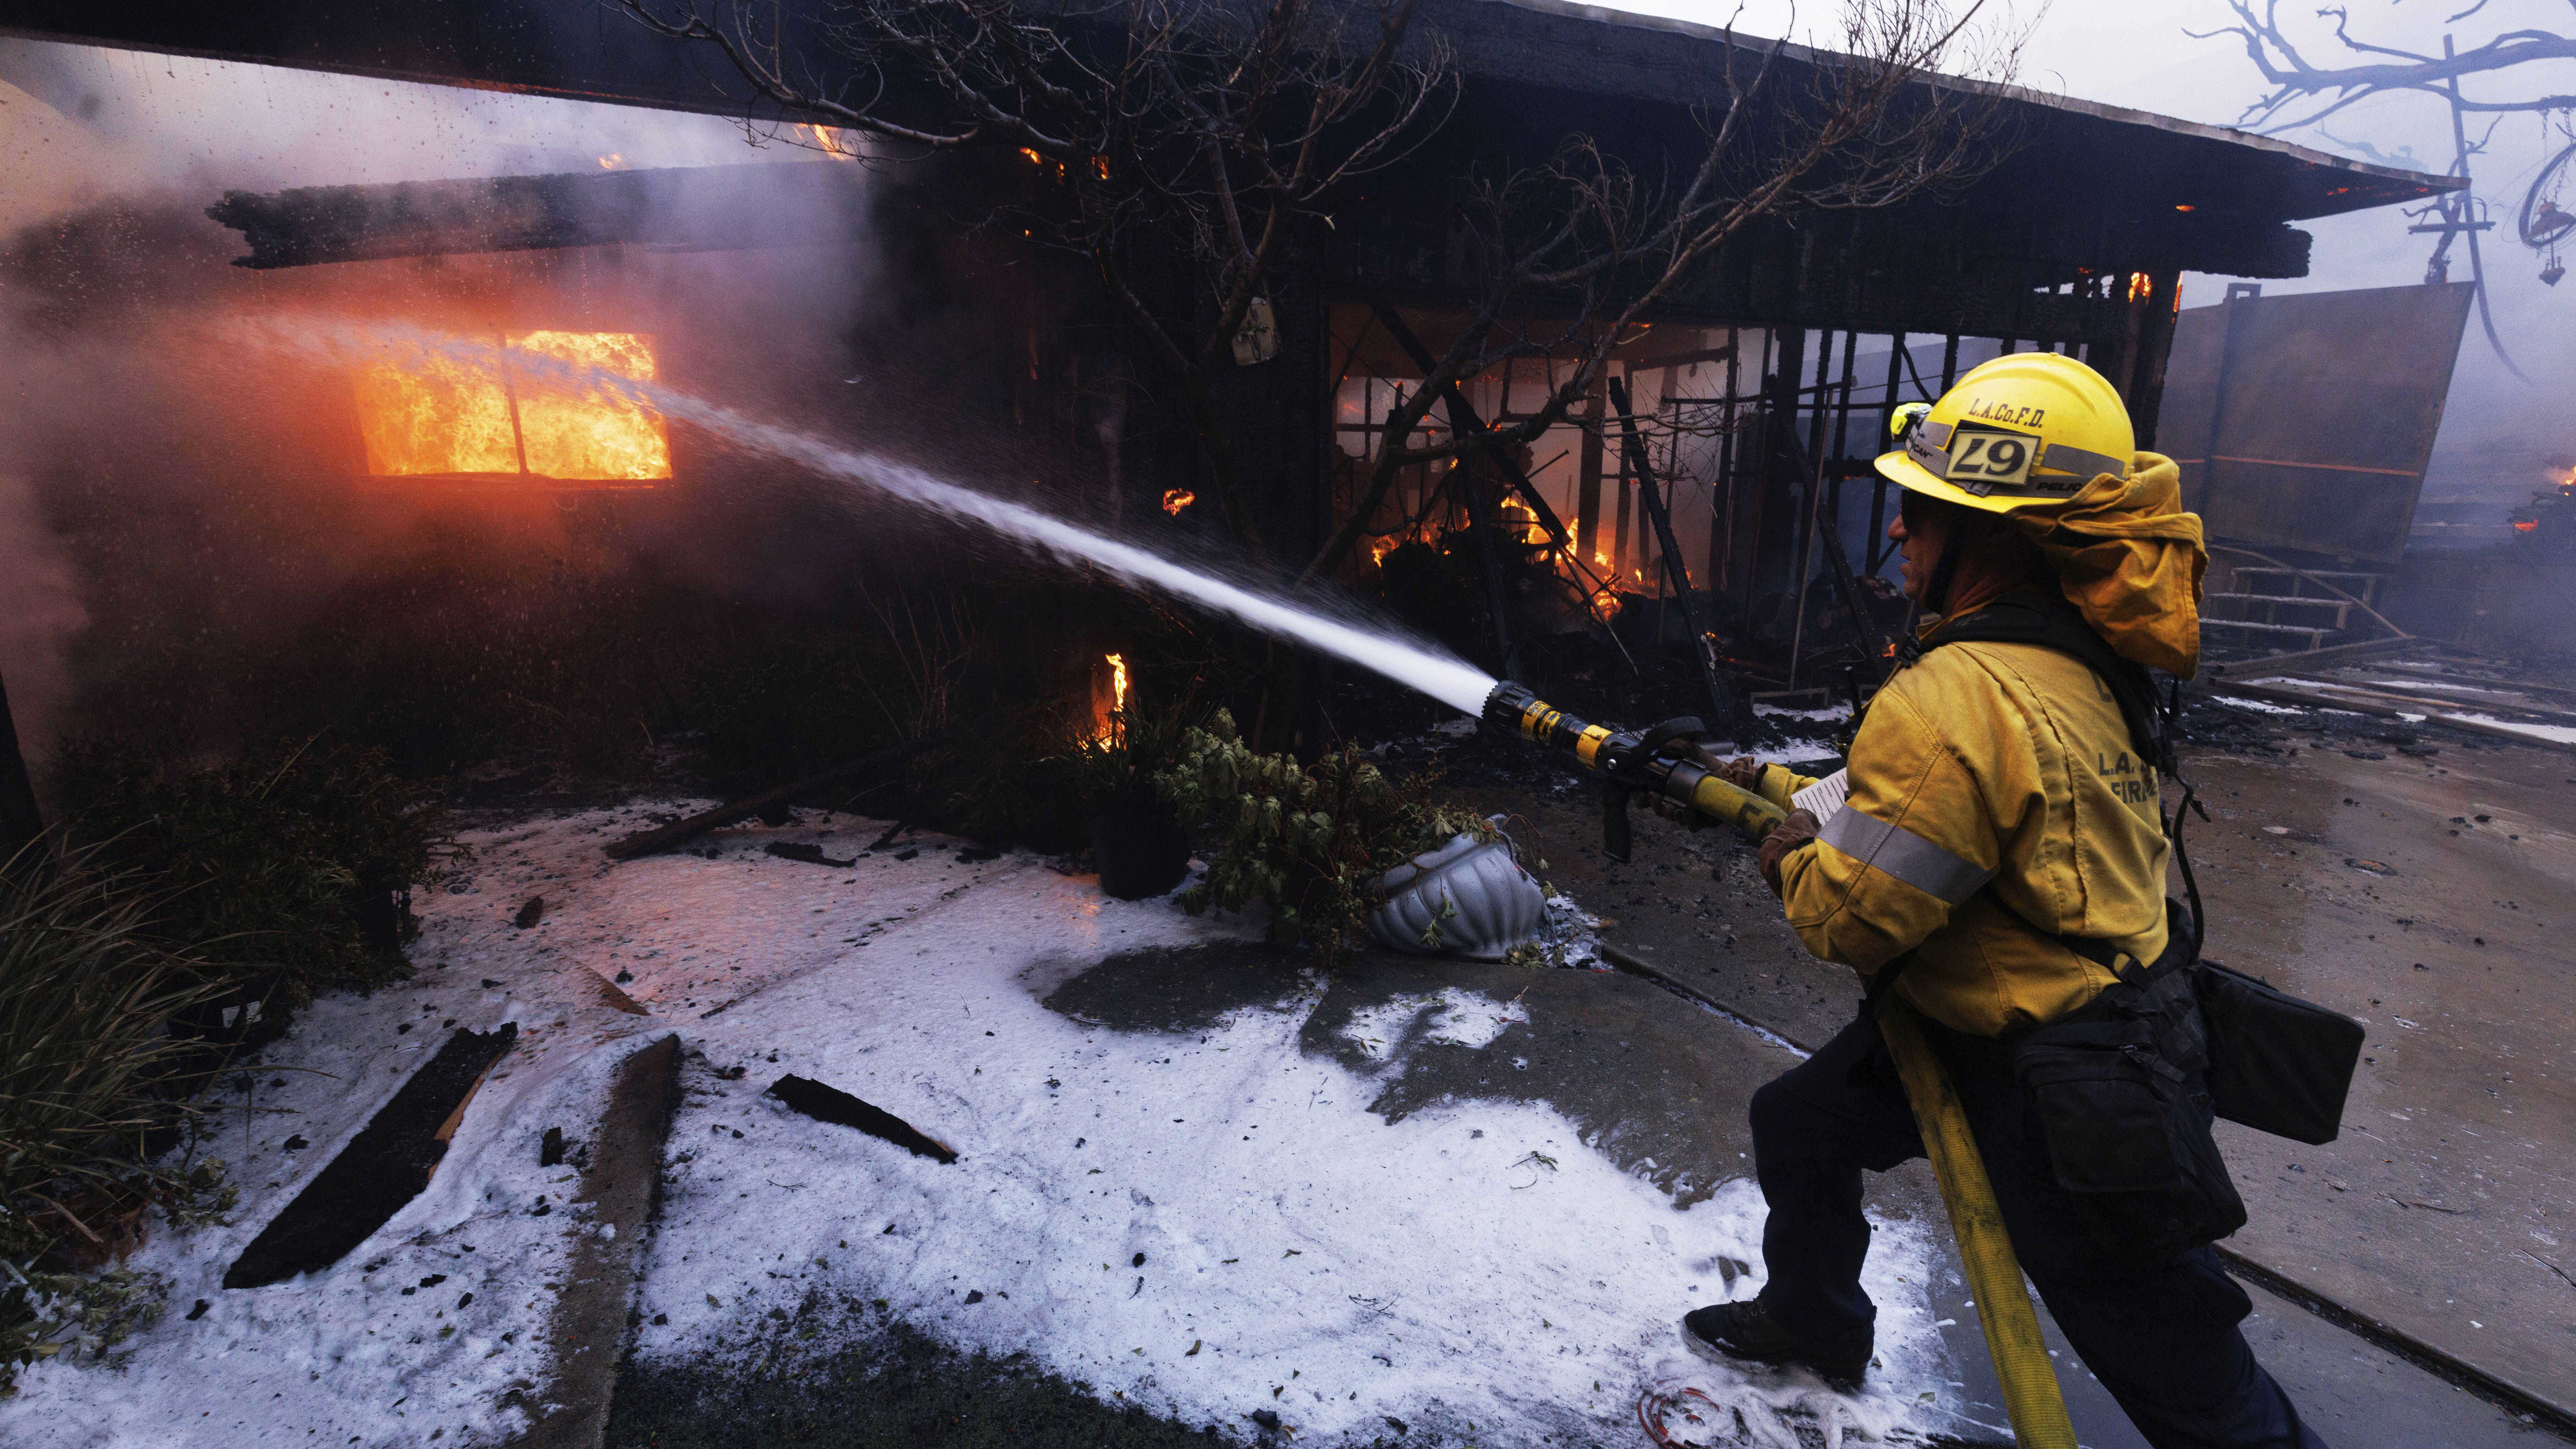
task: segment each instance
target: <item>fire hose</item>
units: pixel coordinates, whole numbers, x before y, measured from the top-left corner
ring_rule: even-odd
[[[2017,1443],[2032,1449],[2076,1449],[2076,1437],[2040,1332],[2035,1310],[1957,1090],[1925,1038],[1911,1008],[1890,991],[1877,1008],[1878,1025],[1893,1058],[1939,1186]],[[1757,840],[1784,821],[1784,809],[1696,764],[1690,746],[1706,733],[1699,719],[1683,717],[1642,730],[1618,730],[1584,721],[1546,703],[1524,686],[1506,680],[1495,687],[1483,706],[1483,720],[1548,749],[1568,753],[1605,783],[1604,849],[1613,861],[1628,862],[1632,843],[1627,807],[1641,793],[1669,812],[1729,826]]]

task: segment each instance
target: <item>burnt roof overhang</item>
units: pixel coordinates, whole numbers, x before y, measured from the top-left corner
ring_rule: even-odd
[[[2150,207],[2212,209],[2281,223],[2312,219],[2430,197],[2465,184],[2458,179],[2365,164],[2266,136],[2031,90],[1939,76],[1934,85],[1996,95],[2023,109],[2032,141],[2024,165],[2043,159],[2064,169],[2051,179],[2064,188],[2121,192]],[[1452,37],[1461,69],[1472,76],[1688,108],[1723,94],[1730,37],[1720,28],[1557,0],[1422,0],[1417,21]],[[1739,75],[1749,78],[1752,52],[1768,52],[1776,43],[1740,35],[1731,39]],[[1781,42],[1782,62],[1798,66],[1832,64],[1835,55]]]
[[[2014,108],[2026,144],[1977,190],[2012,225],[2045,234],[2015,248],[2084,258],[2090,265],[2286,276],[2305,272],[2305,240],[2288,223],[2429,197],[2462,185],[2459,180],[2367,165],[2271,138],[2036,92],[1939,77],[1932,84],[1987,91]],[[98,5],[87,0],[9,0],[0,29],[46,38],[738,116],[759,108],[711,48],[666,40],[599,5],[568,7],[541,0],[419,0],[393,7],[366,0],[278,0],[259,6]],[[1524,125],[1581,129],[1607,124],[1664,131],[1679,145],[1693,110],[1722,95],[1729,61],[1743,74],[1772,43],[1685,22],[1550,0],[1419,0],[1417,37],[1445,36],[1467,88],[1466,108],[1497,116],[1543,101]],[[426,184],[530,192],[510,205],[544,210],[548,189],[582,191],[570,178]],[[788,38],[821,57],[822,0],[788,0]],[[1782,44],[1780,62],[1793,68],[1834,64],[1833,55]],[[607,181],[589,212],[617,213],[620,190],[654,183]],[[1625,100],[1627,116],[1605,116],[1602,100]],[[1080,0],[1028,0],[1032,5],[1077,8]],[[464,201],[490,211],[489,196]],[[423,193],[431,212],[447,203]]]

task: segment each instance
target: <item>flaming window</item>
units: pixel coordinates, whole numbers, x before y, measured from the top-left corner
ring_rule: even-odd
[[[374,476],[500,475],[599,483],[640,483],[672,477],[665,420],[627,400],[532,382],[507,363],[511,352],[569,361],[644,381],[657,375],[651,338],[637,334],[540,331],[508,335],[498,369],[433,354],[399,366],[387,364],[364,368],[356,377],[356,398],[367,471]]]

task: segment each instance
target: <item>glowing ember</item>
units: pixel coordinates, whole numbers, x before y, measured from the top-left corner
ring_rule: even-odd
[[[405,366],[379,365],[360,370],[354,383],[367,469],[373,475],[517,474],[576,481],[646,481],[672,476],[665,421],[635,405],[598,395],[577,395],[431,353]],[[570,361],[641,380],[653,380],[657,370],[649,338],[633,334],[546,331],[510,336],[508,350]]]
[[[1189,489],[1175,488],[1165,492],[1161,499],[1161,508],[1166,514],[1176,516],[1195,502],[1195,493]]]
[[[601,169],[612,170],[624,169],[627,164],[621,153],[612,152],[596,158]]]

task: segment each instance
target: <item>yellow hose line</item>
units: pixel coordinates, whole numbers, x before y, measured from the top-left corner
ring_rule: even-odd
[[[2024,1449],[2077,1449],[2077,1441],[2039,1329],[2037,1317],[1959,1097],[1949,1077],[1927,1043],[1912,1009],[1891,992],[1878,1007],[1879,1028],[1892,1054],[1939,1183],[2017,1444]]]

